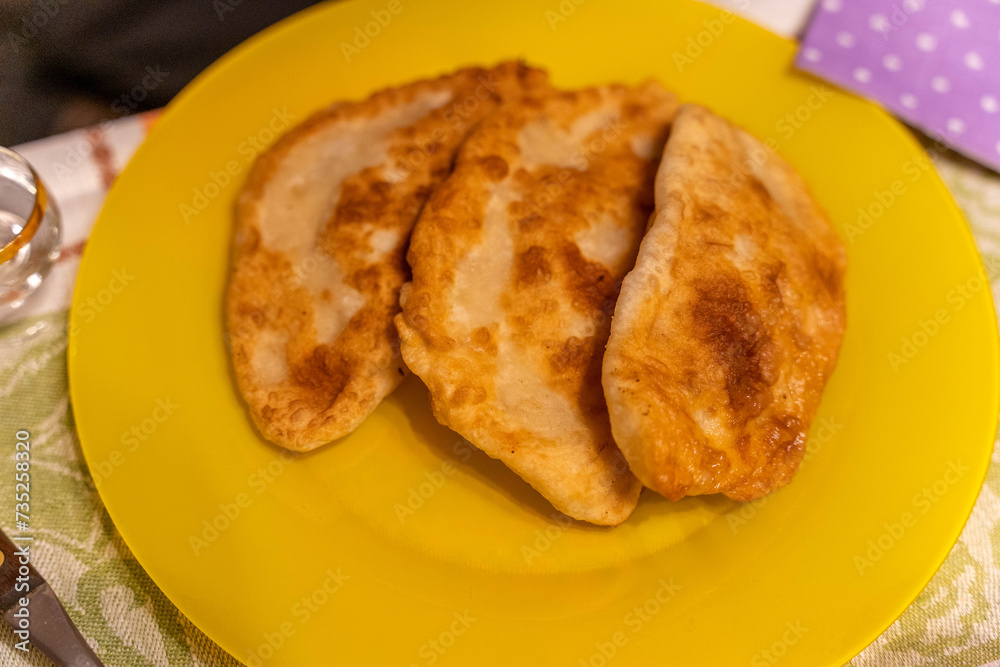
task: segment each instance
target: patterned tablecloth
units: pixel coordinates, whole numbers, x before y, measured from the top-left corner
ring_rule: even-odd
[[[35,142],[18,148],[38,169],[61,207],[65,224],[63,257],[24,318],[0,330],[0,436],[9,440],[17,430],[29,430],[32,438],[32,489],[33,563],[46,577],[102,660],[109,665],[235,665],[239,664],[194,627],[159,591],[123,543],[102,504],[80,452],[68,396],[66,367],[67,309],[81,251],[109,185],[143,139],[156,114],[149,114]],[[857,667],[929,665],[965,666],[1000,665],[1000,467],[995,459],[971,519],[945,564],[914,603],[881,637],[851,662]],[[988,268],[995,300],[1000,282],[1000,176],[951,153],[931,151],[938,169],[967,218]],[[808,0],[795,3],[794,20],[788,21],[775,2],[762,0],[757,13],[738,0],[750,14],[765,24],[793,32]],[[0,623],[0,665],[48,665],[36,650],[26,654],[14,649],[14,634]],[[13,497],[14,474],[0,475],[0,497]],[[0,526],[10,531],[12,517],[0,514]],[[29,327],[37,330],[33,337],[20,336]]]

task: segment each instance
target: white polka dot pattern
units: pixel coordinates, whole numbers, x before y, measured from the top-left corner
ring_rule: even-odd
[[[925,0],[820,0],[795,63],[800,67],[858,93],[878,101],[910,123],[943,140],[959,151],[1000,172],[1000,0],[955,0],[932,2]]]
[[[883,57],[882,61],[885,68],[891,71],[897,72],[901,70],[903,64],[900,56],[893,54],[888,54]]]

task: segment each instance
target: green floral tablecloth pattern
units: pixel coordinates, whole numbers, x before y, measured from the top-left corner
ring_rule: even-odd
[[[239,664],[192,625],[149,579],[117,532],[101,502],[80,451],[68,395],[66,359],[67,313],[61,313],[3,328],[0,332],[0,429],[8,455],[0,459],[0,498],[14,498],[13,444],[16,430],[26,429],[31,435],[31,533],[36,538],[31,547],[33,565],[44,575],[106,666],[173,665],[229,666]],[[0,665],[47,665],[52,664],[33,648],[27,655],[15,649],[13,631],[5,624],[0,624]],[[13,507],[6,501],[0,525],[13,536]],[[11,344],[23,330],[43,322],[44,328],[22,344]]]

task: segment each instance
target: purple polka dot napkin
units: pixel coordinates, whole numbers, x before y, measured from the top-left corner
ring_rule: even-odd
[[[1000,0],[820,0],[795,60],[798,67],[879,102],[903,119],[994,170],[1000,171]]]

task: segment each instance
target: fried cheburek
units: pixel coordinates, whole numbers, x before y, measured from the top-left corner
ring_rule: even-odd
[[[238,202],[234,266],[228,293],[227,318],[232,357],[239,388],[261,433],[272,442],[292,450],[309,450],[349,433],[398,385],[405,373],[392,320],[399,310],[398,291],[408,275],[403,253],[413,225],[430,192],[448,175],[456,150],[471,129],[506,99],[518,98],[524,90],[547,86],[545,72],[511,62],[489,69],[475,68],[378,92],[363,101],[337,104],[319,112],[285,135],[256,162]]]
[[[434,194],[416,224],[407,258],[414,276],[401,292],[402,313],[396,317],[405,362],[429,387],[435,416],[491,456],[500,459],[566,515],[597,524],[618,525],[634,510],[641,487],[613,442],[600,381],[601,361],[620,280],[632,265],[652,208],[653,179],[666,132],[677,105],[675,98],[655,82],[636,87],[617,85],[571,92],[551,91],[529,95],[486,119],[461,148],[454,172]]]
[[[741,502],[758,498],[790,481],[801,461],[808,431],[825,384],[835,366],[845,325],[845,248],[796,171],[750,135],[702,107],[685,105],[677,114],[656,181],[656,213],[632,270],[623,282],[604,359],[603,380],[615,440],[641,482],[669,498],[720,492]]]

